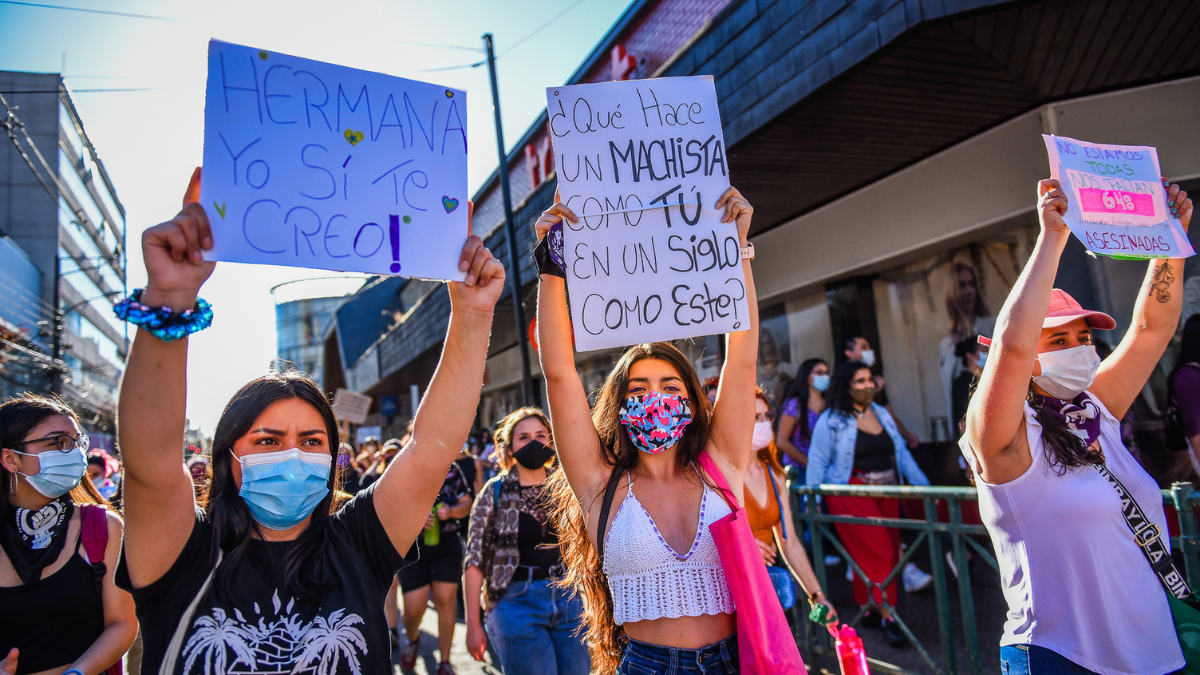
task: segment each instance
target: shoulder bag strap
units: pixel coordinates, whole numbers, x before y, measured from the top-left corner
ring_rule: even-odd
[[[108,540],[106,507],[99,505],[86,504],[80,506],[81,512],[81,540],[89,563],[94,573],[98,589],[107,571],[106,565],[104,561]]]
[[[621,473],[614,468],[607,483],[602,503],[597,534],[597,553],[602,567],[604,560],[604,545],[607,526],[612,504],[620,477]]]
[[[223,559],[223,551],[219,547],[216,563],[197,593],[182,615],[165,653],[157,675],[173,675],[178,657],[182,648],[182,644],[192,618],[198,606],[210,587],[215,574]]]
[[[707,452],[706,450],[702,450],[698,457],[699,462],[705,473],[709,476],[732,511],[736,512],[743,507],[740,502],[735,496],[723,473],[715,462]]]
[[[1092,465],[1117,492],[1121,501],[1123,518],[1134,536],[1136,541],[1165,588],[1176,598],[1182,601],[1193,595],[1184,577],[1176,567],[1161,538],[1163,534],[1155,524],[1148,519],[1133,497],[1111,471],[1101,463]]]
[[[787,539],[787,529],[786,525],[782,523],[783,514],[784,512],[783,505],[772,470],[769,464],[764,463],[764,468],[770,481],[780,512],[781,524],[781,529],[784,541]]]

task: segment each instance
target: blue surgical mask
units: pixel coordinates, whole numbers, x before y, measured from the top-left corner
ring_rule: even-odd
[[[826,374],[822,375],[814,375],[813,377],[812,384],[813,388],[820,392],[824,392],[828,390],[831,380],[830,375]]]
[[[264,527],[274,530],[284,530],[294,527],[307,518],[328,493],[328,481],[331,471],[332,457],[326,453],[307,452],[295,448],[287,450],[255,454],[237,458],[242,467],[242,484],[239,494],[247,504],[255,520]]]
[[[40,469],[35,475],[21,474],[37,492],[50,499],[55,499],[69,492],[79,485],[87,469],[87,459],[83,448],[77,447],[65,452],[50,450],[39,453],[27,453],[13,450],[14,453],[25,456],[35,456],[39,458]]]
[[[987,360],[988,355],[988,351],[979,351],[976,362],[978,367],[982,369],[985,365]]]

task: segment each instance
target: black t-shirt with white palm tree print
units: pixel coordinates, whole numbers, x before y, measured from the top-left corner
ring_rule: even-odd
[[[293,542],[253,541],[226,595],[215,580],[196,608],[179,649],[172,675],[233,675],[241,673],[287,673],[301,675],[340,675],[391,674],[389,640],[383,608],[392,577],[406,563],[392,545],[376,513],[372,490],[364,490],[331,517],[326,567],[335,583],[317,603],[291,598],[279,587],[274,573]],[[199,509],[188,543],[168,572],[145,588],[131,588],[123,552],[115,579],[117,585],[132,592],[142,629],[144,652],[142,671],[157,674],[167,649],[187,607],[198,594],[218,558],[212,524]]]

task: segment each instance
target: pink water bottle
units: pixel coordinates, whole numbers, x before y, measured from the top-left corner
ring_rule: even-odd
[[[869,675],[869,669],[866,655],[862,640],[857,634],[854,628],[844,624],[839,630],[829,629],[835,639],[835,648],[842,675]]]

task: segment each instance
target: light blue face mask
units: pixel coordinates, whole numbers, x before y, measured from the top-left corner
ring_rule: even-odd
[[[820,392],[824,392],[828,390],[831,380],[830,375],[825,374],[823,375],[814,375],[812,384],[813,388]]]
[[[977,359],[977,366],[981,369],[985,367],[988,355],[988,351],[979,351]]]
[[[76,447],[66,452],[48,450],[41,453],[27,453],[14,450],[12,452],[25,456],[35,456],[39,458],[40,469],[36,474],[32,475],[22,473],[26,480],[37,492],[50,499],[56,499],[78,486],[87,470],[87,459],[83,447]]]
[[[274,530],[284,530],[294,527],[307,518],[328,493],[328,481],[331,470],[332,458],[328,453],[307,452],[295,448],[287,450],[249,455],[238,459],[242,469],[242,483],[239,494],[247,504],[255,520],[264,527]]]

